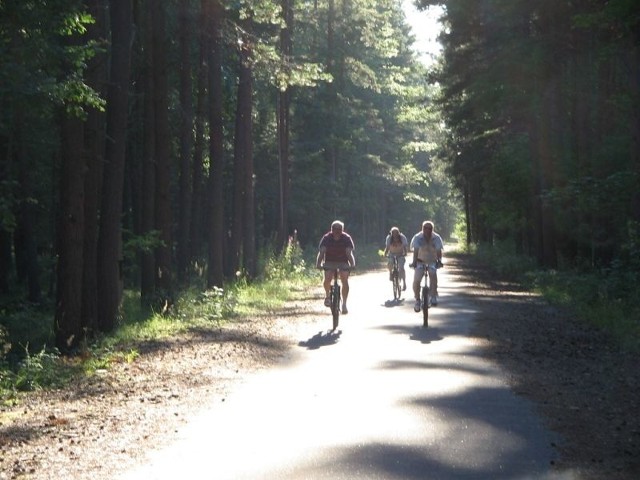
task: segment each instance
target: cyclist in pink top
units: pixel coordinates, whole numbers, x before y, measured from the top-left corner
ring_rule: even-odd
[[[316,261],[316,268],[327,267],[331,269],[338,269],[340,279],[342,286],[342,314],[348,313],[347,304],[347,300],[349,292],[349,285],[348,281],[350,269],[355,267],[355,259],[353,253],[354,247],[354,243],[350,235],[344,231],[344,223],[336,219],[331,225],[331,230],[323,235],[319,244],[319,250]],[[325,298],[324,305],[330,307],[330,302],[329,295],[333,272],[325,269],[323,285],[325,290]]]

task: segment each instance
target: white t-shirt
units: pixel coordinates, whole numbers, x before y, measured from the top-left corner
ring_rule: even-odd
[[[413,250],[417,250],[417,258],[425,263],[431,263],[437,261],[437,251],[443,249],[443,241],[439,234],[432,232],[430,240],[427,240],[424,236],[423,232],[419,232],[412,238],[411,247]]]

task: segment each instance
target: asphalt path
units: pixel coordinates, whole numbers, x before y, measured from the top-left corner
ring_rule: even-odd
[[[348,315],[341,316],[339,331],[329,332],[331,321],[328,308],[279,367],[254,375],[230,394],[224,402],[208,408],[182,428],[171,445],[150,454],[146,464],[121,476],[121,480],[208,479],[388,479],[573,479],[571,472],[557,472],[551,467],[555,457],[553,445],[559,439],[546,430],[533,405],[509,390],[503,371],[480,355],[478,344],[468,334],[478,310],[464,295],[465,283],[445,268],[440,271],[440,306],[430,309],[430,328],[423,328],[421,314],[415,313],[409,285],[405,301],[392,302],[391,286],[384,271],[352,275]]]

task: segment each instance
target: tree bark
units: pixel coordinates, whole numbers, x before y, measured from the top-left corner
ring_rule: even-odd
[[[84,191],[85,195],[84,213],[85,221],[83,275],[82,290],[82,318],[89,335],[97,329],[98,321],[98,281],[97,268],[98,220],[99,216],[98,209],[100,196],[105,147],[105,114],[92,107],[88,112],[88,116],[85,126],[85,160],[86,170]],[[87,38],[106,45],[108,35],[106,17],[108,9],[108,0],[86,0],[86,5],[95,20],[94,24],[88,26]],[[107,53],[99,53],[89,61],[87,73],[87,82],[103,99],[106,93],[107,79]]]
[[[222,41],[220,29],[223,12],[222,6],[218,0],[208,0],[209,19],[211,27],[209,39],[211,45],[209,60],[210,106],[209,114],[210,134],[209,152],[210,160],[209,183],[209,210],[208,233],[209,246],[207,283],[209,288],[215,287],[222,287],[224,278],[223,249],[225,231],[224,229],[223,184],[224,153],[223,144],[223,90],[222,67]]]
[[[84,229],[84,176],[85,166],[83,150],[84,142],[82,120],[69,112],[62,115],[61,128],[61,158],[62,162],[60,176],[60,210],[58,226],[58,241],[57,290],[54,331],[56,347],[62,352],[69,352],[76,348],[84,337],[82,317],[83,265]]]
[[[181,112],[179,200],[178,234],[177,245],[177,261],[178,279],[180,283],[184,283],[192,255],[189,242],[192,219],[191,203],[192,191],[192,174],[193,122],[192,84],[191,51],[190,47],[192,27],[191,14],[189,10],[190,0],[181,0],[179,7],[179,35],[181,68],[180,69],[180,102]]]
[[[19,190],[19,201],[16,219],[17,222],[15,236],[18,240],[15,247],[21,256],[20,263],[23,270],[22,277],[27,287],[27,300],[38,304],[41,300],[40,271],[38,263],[37,249],[34,228],[34,210],[31,199],[33,198],[32,173],[33,168],[25,151],[24,124],[21,113],[18,113],[16,123],[18,131],[16,136],[17,150],[16,164],[21,165],[18,176]],[[77,152],[83,151],[81,145]]]
[[[290,173],[289,144],[290,126],[289,128],[291,94],[290,87],[288,85],[278,91],[277,112],[277,120],[279,167],[279,212],[278,245],[286,245],[289,233],[288,216],[290,190]],[[281,6],[285,24],[280,34],[280,48],[283,68],[287,71],[292,54],[292,41],[291,34],[293,30],[293,9],[290,0],[281,0]]]
[[[231,244],[229,249],[231,264],[231,272],[236,272],[240,271],[243,265],[242,254],[245,239],[244,225],[245,225],[243,216],[245,212],[244,206],[246,185],[245,178],[245,167],[244,163],[246,156],[245,152],[246,144],[245,137],[247,133],[245,129],[245,122],[242,116],[244,112],[242,104],[244,94],[243,89],[246,83],[243,78],[246,73],[246,69],[243,65],[243,56],[240,52],[238,69],[239,73],[237,87],[234,140],[233,177],[233,191],[231,240]]]
[[[124,175],[125,147],[126,141],[132,34],[132,0],[111,0],[110,5],[110,22],[112,30],[110,78],[107,96],[107,141],[100,216],[98,248],[98,297],[99,308],[98,325],[100,330],[106,332],[114,329],[119,312],[122,295],[122,226],[121,222]]]
[[[168,114],[168,102],[167,47],[165,2],[155,2],[152,9],[153,35],[153,67],[155,126],[156,189],[155,220],[156,229],[160,232],[161,245],[156,249],[156,285],[160,303],[159,307],[164,309],[173,303],[172,267],[173,227],[171,204],[171,179],[173,178],[170,159],[170,134]]]
[[[142,57],[143,64],[142,73],[142,90],[141,94],[143,99],[142,163],[141,186],[142,193],[141,198],[140,233],[144,237],[151,235],[155,227],[155,172],[156,168],[155,157],[155,114],[153,98],[154,83],[152,70],[153,60],[153,54],[151,8],[150,4],[143,6],[140,13],[142,28],[142,42],[144,46]],[[155,257],[155,249],[145,249],[139,253],[140,269],[140,282],[141,304],[144,308],[152,306],[155,295],[156,266]]]
[[[192,255],[199,259],[202,254],[204,235],[204,207],[206,200],[204,185],[204,170],[203,161],[206,142],[205,137],[206,104],[207,100],[207,50],[210,46],[207,33],[207,9],[206,0],[202,0],[199,21],[199,58],[197,70],[196,104],[195,121],[195,135],[193,159],[192,185],[191,208],[192,217],[189,243],[191,247]]]
[[[242,241],[242,253],[243,267],[249,278],[254,278],[256,274],[257,263],[256,258],[254,178],[253,143],[253,74],[251,63],[251,49],[248,40],[241,50],[241,56],[238,89],[238,107],[239,123],[242,133],[238,136],[243,144],[240,148],[239,164],[242,172],[244,187],[242,193],[242,220],[243,224],[241,237]]]

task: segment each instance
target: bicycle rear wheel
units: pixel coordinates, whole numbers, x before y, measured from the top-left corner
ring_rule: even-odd
[[[422,289],[422,301],[423,323],[423,327],[428,327],[429,307],[429,289],[426,285]]]
[[[333,323],[333,331],[337,328],[339,324],[339,320],[341,304],[340,286],[335,284],[332,288],[331,308]]]
[[[399,300],[401,295],[401,289],[399,276],[397,270],[394,270],[392,274],[393,279],[392,283],[393,289],[394,300]]]

